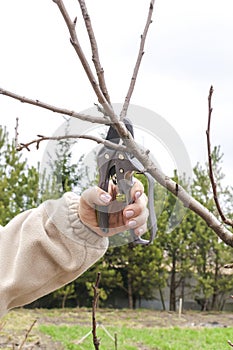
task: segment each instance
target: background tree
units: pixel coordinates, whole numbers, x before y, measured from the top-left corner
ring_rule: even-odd
[[[167,281],[169,288],[169,310],[174,311],[176,310],[176,305],[177,301],[181,296],[184,300],[184,288],[186,279],[190,277],[190,269],[192,265],[189,250],[190,242],[192,242],[192,234],[190,218],[188,212],[184,217],[184,207],[180,203],[176,203],[176,198],[169,191],[165,198],[163,211],[158,220],[158,240],[164,253],[163,254],[163,262],[166,267],[169,277]],[[174,181],[178,181],[177,175],[175,170],[174,175]],[[177,295],[178,287],[181,292]],[[182,220],[180,223],[178,218],[183,218]]]
[[[40,201],[39,196],[39,171],[33,166],[29,166],[26,159],[23,159],[23,155],[21,153],[17,152],[14,141],[10,141],[6,128],[0,127],[0,191],[1,195],[0,200],[0,224],[3,225],[7,224],[15,215],[27,209],[32,208],[38,205]]]
[[[44,174],[42,174],[43,178],[42,183],[42,191],[43,195],[42,200],[53,197],[53,199],[61,197],[65,192],[72,191],[81,192],[81,179],[84,174],[85,170],[82,162],[83,156],[74,162],[74,155],[72,149],[75,145],[76,141],[65,138],[56,142],[55,147],[55,154],[53,155],[48,154],[49,156],[49,161],[48,166]],[[65,129],[65,135],[68,135],[70,131],[70,120],[66,118]]]
[[[206,227],[205,223],[199,217],[195,215],[196,224],[193,233],[194,244],[192,250],[194,263],[197,273],[197,279],[198,283],[196,289],[199,294],[197,298],[202,299],[202,303],[203,309],[209,308],[214,309],[219,308],[217,301],[218,299],[219,293],[222,294],[222,283],[224,279],[226,280],[230,277],[223,273],[222,267],[227,261],[229,255],[227,246],[220,240],[218,238],[211,229]],[[208,164],[204,168],[199,163],[194,169],[194,180],[192,188],[192,194],[212,212],[218,217],[218,213],[214,201],[212,191],[208,170]],[[232,212],[232,201],[233,195],[232,188],[223,185],[224,175],[221,168],[222,159],[223,155],[220,150],[220,147],[215,147],[212,153],[213,169],[215,175],[216,183],[218,187],[218,192],[219,198],[226,212]]]

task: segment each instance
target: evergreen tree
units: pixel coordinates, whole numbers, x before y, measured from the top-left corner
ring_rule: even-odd
[[[197,300],[202,301],[202,309],[217,309],[222,307],[219,302],[219,295],[224,295],[224,280],[226,283],[226,293],[230,287],[228,280],[229,276],[223,274],[222,266],[226,263],[229,255],[229,248],[221,241],[218,238],[212,230],[208,228],[202,219],[196,215],[196,220],[195,235],[194,239],[196,247],[193,251],[194,257],[194,266],[196,267],[197,279],[198,283],[196,288]],[[197,198],[202,203],[213,213],[218,216],[214,201],[207,165],[204,169],[198,163],[194,170],[193,196]],[[232,189],[223,185],[224,175],[221,168],[222,157],[223,155],[220,151],[220,147],[215,147],[212,154],[213,167],[214,175],[217,186],[219,199],[227,215],[229,214],[227,210],[232,210],[232,204],[233,194]]]
[[[62,196],[65,192],[69,191],[73,191],[79,187],[80,183],[80,179],[82,178],[84,171],[82,161],[83,156],[81,156],[77,163],[73,163],[72,156],[72,148],[76,142],[69,139],[65,139],[57,142],[55,153],[55,157],[50,155],[50,160],[48,165],[50,170],[48,174],[43,174],[44,176],[42,183],[43,183],[43,200],[47,198],[58,198]],[[65,135],[69,135],[69,120],[67,120],[65,131]],[[80,187],[79,190],[80,193]]]
[[[159,228],[158,233],[158,240],[163,250],[163,261],[165,268],[169,274],[169,278],[167,281],[167,285],[169,288],[169,310],[174,311],[176,310],[176,305],[177,301],[181,296],[183,300],[185,296],[185,284],[187,279],[190,278],[190,270],[192,263],[190,256],[189,247],[192,241],[192,228],[193,222],[191,218],[193,213],[188,213],[181,203],[169,192],[168,192],[164,200],[164,205],[163,210],[159,218],[158,225]],[[174,171],[174,180],[178,182],[177,174]],[[179,223],[182,218],[184,219]],[[179,295],[177,292],[179,289]]]
[[[68,139],[64,139],[57,142],[57,144],[54,158],[50,158],[49,167],[50,169],[49,174],[43,174],[42,187],[42,191],[41,196],[43,201],[50,198],[56,199],[61,197],[65,192],[72,191],[76,191],[81,192],[80,179],[82,178],[84,171],[81,156],[77,163],[73,163],[72,156],[72,148],[76,142]],[[60,306],[60,299],[62,302],[62,307],[65,307],[68,300],[71,300],[71,304],[77,301],[78,297],[75,285],[75,280],[68,285],[64,286],[47,297],[49,302],[52,295],[53,302],[53,306],[55,305]],[[69,135],[69,120],[67,120],[66,126],[65,135]]]
[[[14,216],[23,211],[39,205],[39,176],[38,171],[35,167],[27,165],[27,160],[23,159],[23,155],[16,150],[14,141],[9,141],[8,133],[5,128],[0,127],[0,194],[1,192],[0,201],[0,224],[3,225],[7,224]]]

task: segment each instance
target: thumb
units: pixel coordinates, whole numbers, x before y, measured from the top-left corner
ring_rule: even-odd
[[[97,186],[95,186],[90,188],[89,188],[82,193],[81,197],[90,207],[95,208],[95,205],[105,205],[107,206],[110,202],[112,198],[110,194],[107,192],[106,192]]]

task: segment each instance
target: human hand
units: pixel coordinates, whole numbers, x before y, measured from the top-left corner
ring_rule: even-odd
[[[133,203],[128,205],[122,210],[117,209],[117,205],[115,199],[117,190],[117,186],[111,183],[109,187],[109,193],[96,186],[90,188],[84,191],[81,196],[80,201],[79,215],[82,222],[92,230],[101,236],[111,236],[129,229],[133,229],[136,235],[140,236],[147,231],[147,223],[148,213],[147,204],[148,200],[146,194],[145,196],[143,185],[139,180],[135,179],[134,184],[131,189],[131,196],[133,200]],[[106,234],[99,228],[96,215],[96,205],[105,206],[110,206],[109,223],[109,232]]]

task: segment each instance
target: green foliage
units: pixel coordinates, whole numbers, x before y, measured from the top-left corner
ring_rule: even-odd
[[[103,305],[107,302],[114,306],[121,306],[114,300],[124,297],[128,299],[128,306],[132,308],[139,306],[142,299],[149,300],[154,298],[156,290],[159,290],[163,304],[163,288],[167,285],[170,289],[170,310],[175,310],[178,299],[181,298],[185,301],[191,278],[195,277],[197,282],[195,288],[189,289],[189,298],[204,298],[209,308],[222,309],[230,290],[233,289],[233,284],[227,275],[223,274],[220,268],[229,258],[230,248],[219,241],[215,233],[207,227],[204,221],[191,211],[187,210],[170,192],[166,192],[160,185],[155,184],[155,208],[158,218],[158,233],[153,245],[146,247],[138,246],[133,248],[126,244],[110,247],[104,257],[75,282],[75,288],[79,305],[91,306],[93,291],[92,285],[95,281],[98,272],[101,272],[100,300],[98,304]],[[207,167],[203,168],[197,165],[194,170],[194,181],[191,188],[192,194],[213,212],[216,212],[210,185]],[[222,182],[223,176],[218,167],[221,159],[219,147],[214,149],[213,158],[218,180]],[[221,195],[228,196],[232,193],[221,184]],[[147,192],[147,182],[144,176],[136,175],[144,185]],[[184,185],[174,172],[174,180]],[[168,229],[175,226],[173,230]]]
[[[29,167],[26,159],[23,159],[22,153],[20,153],[16,150],[13,140],[11,143],[9,140],[8,134],[5,129],[0,127],[0,191],[1,195],[0,200],[0,224],[4,225],[10,221],[17,214],[27,209],[37,206],[39,203],[39,179],[38,170],[34,167]]]
[[[84,170],[82,167],[82,156],[77,163],[73,163],[72,156],[72,148],[76,142],[65,139],[57,142],[57,144],[54,158],[50,157],[49,168],[50,166],[50,174],[43,174],[41,193],[41,197],[43,201],[50,198],[54,199],[59,198],[66,192],[71,191],[81,191],[80,180],[83,176]],[[71,283],[67,285],[52,293],[53,299],[57,302],[61,300],[61,306],[65,307],[66,302],[71,299],[75,300],[77,296],[75,288],[75,282],[71,282]],[[69,126],[70,128],[69,120],[67,120],[65,132],[65,136],[69,134]]]
[[[55,155],[51,156],[49,153],[49,158],[50,158],[47,171],[43,174],[41,184],[41,192],[43,201],[50,198],[54,199],[59,198],[66,192],[71,191],[75,191],[79,193],[83,190],[81,184],[81,180],[84,175],[85,177],[85,171],[82,160],[83,160],[83,156],[76,162],[74,162],[73,157],[72,148],[76,142],[69,139],[64,139],[57,142],[55,146]],[[69,135],[70,120],[68,119],[66,123],[65,135]]]
[[[221,267],[231,259],[228,252],[232,249],[219,240],[217,236],[211,229],[207,227],[204,221],[196,215],[194,215],[195,225],[193,232],[193,238],[194,242],[192,251],[193,255],[193,263],[195,267],[196,277],[198,282],[195,291],[198,295],[199,298],[203,298],[205,301],[205,307],[212,309],[220,309],[223,307],[229,292],[229,288],[233,288],[233,284],[230,280]],[[218,215],[215,205],[207,166],[204,168],[198,164],[194,169],[194,183],[192,189],[192,193],[195,198],[205,205],[213,214]],[[230,209],[229,203],[232,203],[233,193],[231,188],[223,184],[224,175],[221,168],[222,155],[219,147],[215,147],[212,154],[213,169],[218,192],[218,196],[222,206],[227,216]],[[223,288],[224,281],[226,284],[225,293]],[[226,207],[225,203],[229,204]]]
[[[191,288],[192,297],[203,301],[204,308],[221,310],[233,288],[233,281],[230,276],[224,273],[222,266],[226,263],[231,262],[232,249],[220,241],[216,235],[199,216],[188,210],[169,192],[156,182],[154,191],[155,195],[155,209],[158,219],[158,233],[153,244],[147,247],[141,246],[132,247],[127,244],[123,244],[124,236],[122,235],[122,245],[112,244],[105,256],[75,281],[46,297],[49,305],[91,306],[93,294],[93,286],[98,272],[101,272],[101,278],[99,306],[110,305],[120,307],[117,300],[123,297],[127,299],[129,308],[140,307],[141,300],[149,300],[154,299],[156,291],[159,291],[162,302],[165,306],[163,299],[163,288],[168,286],[170,290],[170,309],[175,311],[178,298],[182,297],[184,301],[187,293],[187,288]],[[81,156],[79,161],[74,164],[71,149],[74,143],[64,140],[59,142],[56,153],[56,158],[50,162],[51,175],[39,185],[39,178],[38,169],[29,166],[21,153],[16,151],[14,142],[10,142],[6,129],[0,127],[0,224],[4,225],[16,215],[25,210],[35,207],[47,198],[57,198],[67,191],[82,191],[81,178],[86,175]],[[191,188],[191,194],[216,216],[218,216],[209,179],[208,167],[197,164],[194,170],[194,178]],[[219,147],[215,147],[212,155],[214,174],[217,184],[218,196],[225,214],[232,218],[233,206],[233,192],[231,187],[224,185],[224,175],[221,168],[222,156]],[[143,184],[147,193],[147,182],[145,177],[141,175],[136,175]],[[195,288],[190,285],[190,278],[195,278],[196,282]],[[174,171],[174,180],[183,183]],[[147,233],[144,238],[149,238]],[[67,123],[67,134],[69,127]]]

